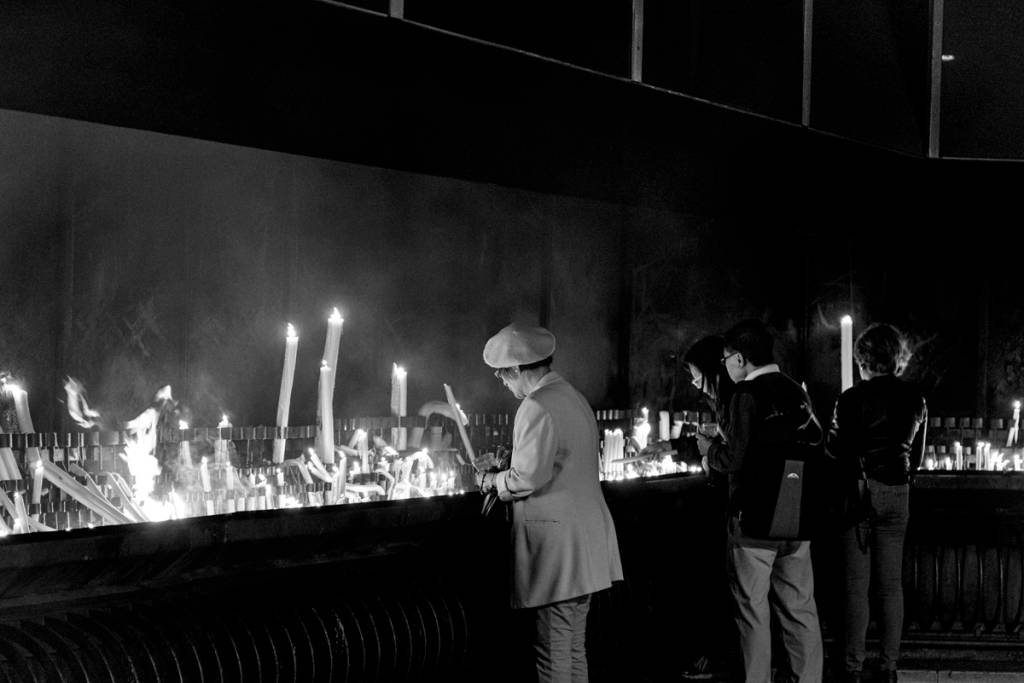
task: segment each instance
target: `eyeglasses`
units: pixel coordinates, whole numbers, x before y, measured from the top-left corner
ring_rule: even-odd
[[[500,381],[504,382],[504,381],[513,379],[517,376],[519,371],[518,367],[513,366],[511,367],[496,369],[493,374]]]
[[[740,353],[739,351],[735,351],[723,357],[722,357],[720,361],[723,366],[727,365],[727,361],[734,356]]]

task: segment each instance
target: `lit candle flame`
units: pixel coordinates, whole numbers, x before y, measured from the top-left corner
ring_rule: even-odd
[[[222,413],[222,417],[220,422],[218,424],[218,428],[228,428],[232,426],[226,413]]]
[[[180,430],[185,430],[189,429],[189,423],[185,420],[179,420],[178,425]]]
[[[294,327],[292,323],[288,323],[287,328],[286,339],[291,340],[297,340],[298,336]]]

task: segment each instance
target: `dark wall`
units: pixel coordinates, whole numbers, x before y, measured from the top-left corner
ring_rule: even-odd
[[[392,362],[409,370],[410,411],[429,399],[444,399],[442,383],[452,384],[463,406],[472,411],[507,410],[511,404],[480,359],[484,341],[511,320],[537,324],[543,314],[559,339],[558,365],[596,403],[607,402],[616,364],[619,209],[602,202],[564,197],[20,113],[0,111],[0,154],[5,169],[0,204],[5,223],[2,356],[5,370],[27,383],[39,430],[60,424],[59,379],[68,373],[83,380],[94,403],[112,419],[128,419],[145,407],[157,388],[168,383],[195,413],[196,424],[214,425],[225,410],[236,424],[269,424],[274,420],[286,322],[295,323],[301,338],[291,423],[312,424],[327,315],[338,305],[346,319],[340,354],[336,410],[339,415],[387,415]],[[591,295],[577,302],[579,290]]]
[[[3,363],[29,380],[40,429],[57,422],[56,386],[64,371],[82,374],[96,402],[129,414],[162,382],[173,383],[206,423],[226,409],[238,423],[272,420],[284,322],[300,327],[300,367],[310,374],[296,385],[295,422],[311,420],[316,362],[322,349],[324,317],[335,304],[346,314],[338,414],[386,412],[388,371],[395,360],[409,365],[411,405],[439,395],[440,382],[449,381],[478,411],[511,407],[478,362],[481,342],[508,319],[545,320],[560,334],[558,362],[599,406],[689,407],[696,403],[678,356],[695,339],[746,316],[764,317],[778,330],[783,367],[808,384],[820,409],[828,410],[839,389],[839,316],[852,311],[857,328],[884,319],[907,328],[919,352],[911,371],[942,414],[1000,414],[1024,381],[1011,372],[1019,312],[1013,266],[1022,241],[1006,227],[1022,172],[1019,164],[972,165],[907,156],[328,3],[169,4],[153,0],[127,6],[98,0],[72,5],[43,2],[5,5],[0,26],[0,89],[4,239]]]

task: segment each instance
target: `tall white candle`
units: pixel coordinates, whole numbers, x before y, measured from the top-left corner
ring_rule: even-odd
[[[297,353],[298,336],[292,324],[288,323],[287,327],[286,342],[277,413],[276,426],[282,430],[289,425],[290,401],[292,392]],[[275,438],[272,458],[274,463],[283,463],[284,457],[286,440],[282,437]]]
[[[43,481],[43,465],[42,465],[41,456],[40,459],[35,460],[33,475],[33,487],[31,495],[31,503],[36,504],[41,504],[41,493]]]
[[[179,444],[179,466],[190,470],[193,466],[191,455],[190,444],[186,434],[182,434]],[[181,419],[179,422],[179,429],[183,431],[189,428],[189,423]]]
[[[1021,402],[1020,400],[1015,400],[1013,404],[1013,414],[1012,421],[1008,435],[1006,446],[1011,447],[1016,446],[1019,438],[1019,434]]]
[[[391,399],[391,411],[395,416],[403,417],[407,415],[407,371],[402,367],[393,363]]]
[[[204,493],[209,493],[211,489],[209,472],[207,463],[207,459],[205,456],[201,459],[200,470],[200,477],[202,489]]]
[[[668,441],[670,438],[670,415],[669,411],[659,411],[659,441]]]
[[[339,350],[344,320],[335,306],[328,320],[328,325],[323,358],[323,362],[327,363],[331,373],[330,378],[330,388],[332,396],[334,391]]]
[[[30,413],[27,394],[26,390],[15,384],[7,384],[8,389],[11,393],[14,400],[17,419],[21,433],[33,433],[35,432]]]
[[[214,452],[215,458],[214,462],[217,464],[222,464],[229,461],[228,452],[227,439],[222,439],[219,431],[214,443]],[[222,414],[222,418],[218,425],[218,430],[224,429],[230,429],[232,425],[226,414]]]
[[[326,362],[322,362],[319,383],[319,400],[320,428],[317,444],[319,448],[321,460],[326,463],[334,463],[333,400],[331,382],[332,369]]]
[[[853,322],[852,317],[848,315],[844,315],[841,319],[840,323],[841,327],[841,390],[845,391],[853,386],[854,381],[853,374]]]
[[[649,411],[647,407],[642,407],[642,420],[637,420],[633,430],[633,435],[638,447],[642,450],[647,447],[651,426],[648,420]]]

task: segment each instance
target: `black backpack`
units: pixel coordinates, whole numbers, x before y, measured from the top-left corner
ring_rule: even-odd
[[[835,462],[825,451],[824,431],[814,413],[809,396],[803,388],[781,373],[772,373],[739,384],[736,391],[750,393],[755,400],[756,412],[751,428],[751,441],[737,476],[734,505],[742,532],[752,538],[771,540],[809,540],[828,528],[831,519]]]

